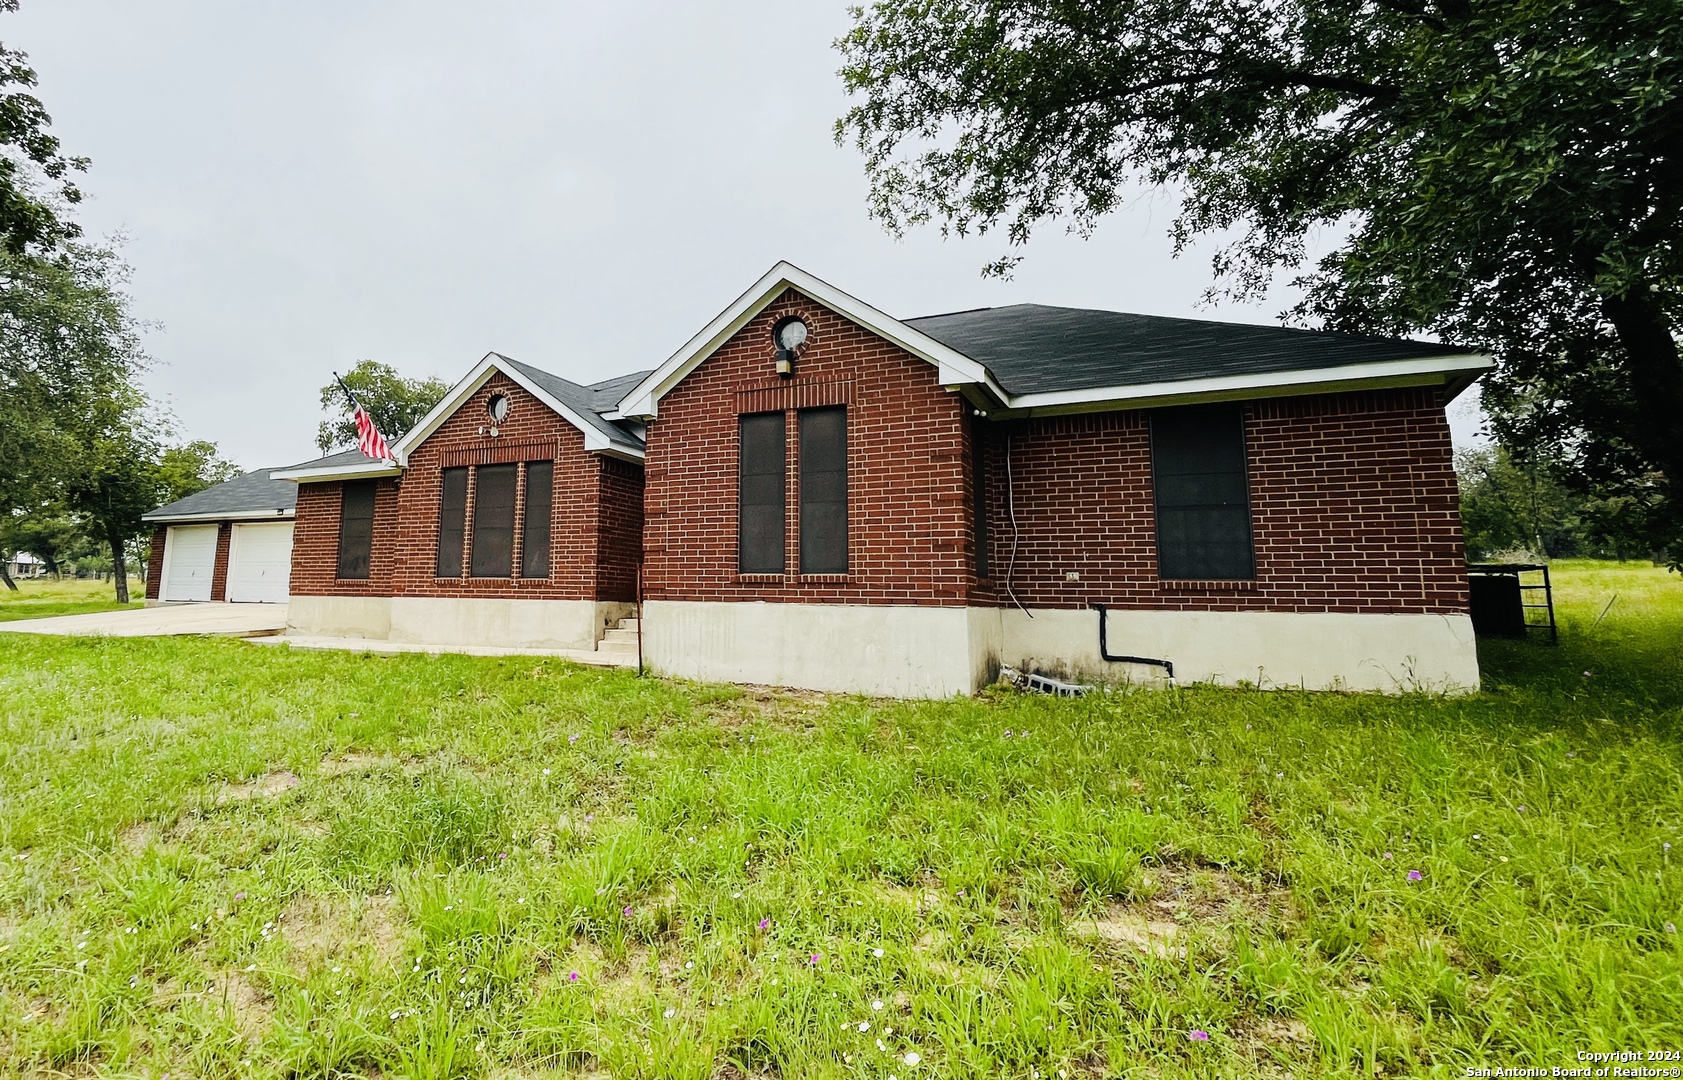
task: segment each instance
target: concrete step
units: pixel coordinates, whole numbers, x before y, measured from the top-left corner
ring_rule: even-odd
[[[604,641],[599,643],[595,651],[596,655],[605,658],[628,659],[634,664],[639,653],[635,641],[629,643]]]
[[[640,620],[636,617],[628,617],[618,621],[615,628],[626,630],[637,631]]]
[[[606,631],[602,639],[602,643],[628,643],[634,646],[638,639],[638,633],[636,629],[613,628]]]

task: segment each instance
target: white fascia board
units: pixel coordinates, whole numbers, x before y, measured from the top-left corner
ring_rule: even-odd
[[[409,454],[429,437],[496,373],[502,373],[576,428],[583,434],[585,448],[588,452],[609,453],[642,461],[644,454],[642,448],[610,437],[591,424],[569,406],[554,397],[511,364],[499,363],[505,358],[491,351],[413,428],[390,447],[398,461],[406,465]]]
[[[1456,374],[1481,373],[1495,366],[1491,358],[1476,353],[1447,356],[1346,365],[1339,367],[1173,381],[1147,384],[1016,395],[1008,398],[1005,407],[1011,411],[1111,403],[1135,405],[1161,398],[1181,399],[1233,394],[1237,392],[1286,390],[1312,392],[1324,384],[1338,384],[1339,389],[1355,388],[1366,382],[1396,384],[1397,379],[1415,379],[1439,383]]]
[[[982,384],[1002,402],[1008,397],[980,363],[783,260],[776,265],[618,402],[621,416],[651,419],[658,415],[658,401],[789,287],[937,367],[940,384],[952,389],[966,384]]]
[[[299,482],[318,482],[347,479],[360,479],[402,476],[401,466],[380,462],[368,462],[292,470],[275,470],[270,473],[271,479]]]
[[[258,521],[283,521],[295,517],[295,511],[291,509],[286,510],[250,511],[158,516],[142,515],[141,520],[147,523],[164,525],[185,523],[227,521],[245,522]]]

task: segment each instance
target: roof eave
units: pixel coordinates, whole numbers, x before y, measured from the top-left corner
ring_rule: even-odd
[[[1241,400],[1407,386],[1440,385],[1447,387],[1450,400],[1495,365],[1487,355],[1462,354],[1450,356],[1349,365],[1333,368],[1162,382],[1158,383],[1012,395],[1003,408],[989,413],[997,417],[1051,415],[1219,401]]]
[[[320,482],[349,479],[363,479],[402,476],[402,466],[377,462],[371,462],[366,464],[353,464],[321,467],[312,469],[277,470],[270,473],[272,479],[296,482]]]
[[[266,510],[253,510],[188,514],[161,514],[156,511],[141,515],[140,521],[152,524],[169,524],[191,522],[222,521],[263,521],[282,520],[295,517],[295,509],[271,508]]]

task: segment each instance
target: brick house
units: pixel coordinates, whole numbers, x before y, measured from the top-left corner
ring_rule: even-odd
[[[788,264],[779,264],[604,415],[644,423],[644,651],[655,670],[691,677],[916,697],[972,692],[1003,664],[1105,680],[1154,678],[1361,689],[1476,689],[1478,679],[1445,405],[1491,364],[1448,346],[1327,333],[1026,305],[898,320]]]
[[[473,645],[592,650],[611,626],[634,611],[642,527],[643,447],[638,422],[606,419],[620,395],[646,373],[584,386],[491,352],[416,427],[392,444],[394,461],[373,460],[353,450],[278,470],[274,476],[297,484],[288,632],[296,635],[369,638],[427,645]]]

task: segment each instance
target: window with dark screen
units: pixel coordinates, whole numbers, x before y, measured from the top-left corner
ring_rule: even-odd
[[[525,579],[543,579],[549,577],[550,545],[550,532],[553,484],[553,463],[549,461],[533,461],[525,465],[525,482],[526,490],[523,515],[521,577]]]
[[[470,558],[472,576],[478,578],[506,578],[512,575],[513,546],[518,464],[478,466],[475,478],[472,548]]]
[[[800,566],[804,574],[844,574],[848,572],[848,476],[846,411],[844,407],[804,410],[799,415]]]
[[[372,537],[375,507],[376,481],[349,481],[342,484],[342,500],[338,549],[337,578],[344,580],[366,580],[370,578]]]
[[[468,468],[448,468],[443,470],[436,575],[440,578],[458,578],[462,576],[467,504]]]
[[[1255,578],[1255,570],[1241,406],[1226,404],[1152,410],[1151,433],[1159,577],[1163,579],[1235,580]]]
[[[739,571],[745,573],[782,573],[785,567],[786,465],[786,425],[784,413],[778,412],[740,416],[739,463]]]

